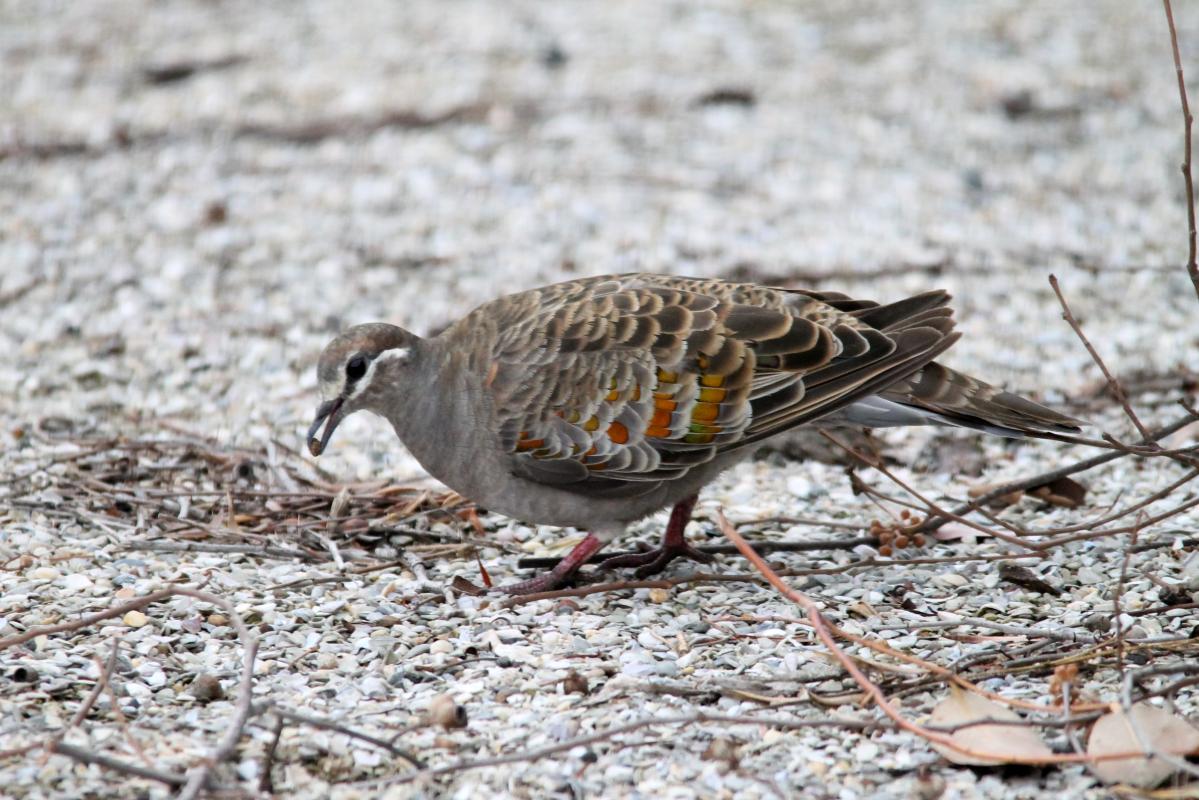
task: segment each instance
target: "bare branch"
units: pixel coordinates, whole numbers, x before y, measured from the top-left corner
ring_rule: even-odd
[[[241,738],[252,709],[253,675],[258,643],[257,639],[249,630],[233,604],[225,598],[206,592],[178,587],[170,591],[219,606],[225,610],[243,645],[242,669],[235,711],[225,735],[200,766],[191,770],[186,784],[178,796],[178,800],[195,800],[204,789],[209,779],[210,770],[228,758]]]
[[[1072,312],[1061,290],[1056,276],[1050,274],[1049,282],[1055,293],[1063,311],[1063,317],[1079,338],[1094,362],[1098,366],[1105,378],[1112,393],[1117,399],[1125,413],[1136,428],[1143,440],[1147,440],[1151,437],[1149,432],[1130,405],[1126,394],[1121,384],[1113,375],[1087,337]]]
[[[181,775],[136,765],[63,742],[57,744],[55,750],[56,754],[62,755],[84,764],[94,764],[119,773],[156,781],[175,787],[184,785],[187,781],[186,777]]]
[[[1168,25],[1182,112],[1184,121],[1184,157],[1181,169],[1184,179],[1187,208],[1188,232],[1188,257],[1186,268],[1198,297],[1199,295],[1199,267],[1196,250],[1196,219],[1194,189],[1192,170],[1192,133],[1193,117],[1190,111],[1177,33],[1172,10],[1171,0],[1162,0]]]
[[[47,755],[52,754],[56,749],[70,730],[80,724],[87,715],[109,682],[117,664],[117,658],[119,651],[120,640],[114,636],[110,653],[98,676],[95,684],[66,727],[52,738],[46,746]]]

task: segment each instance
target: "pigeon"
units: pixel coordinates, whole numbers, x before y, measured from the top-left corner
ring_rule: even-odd
[[[957,339],[947,293],[936,289],[885,305],[829,291],[775,288],[750,283],[650,274],[622,274],[578,279],[512,294],[485,303],[432,337],[422,338],[397,326],[379,322],[353,326],[331,341],[318,359],[317,376],[322,400],[308,434],[309,451],[320,456],[341,420],[362,409],[384,417],[428,473],[477,505],[527,523],[575,528],[588,533],[551,571],[501,589],[514,594],[545,591],[569,584],[581,566],[633,523],[663,508],[673,508],[660,548],[610,557],[599,568],[637,567],[638,577],[656,573],[677,557],[710,561],[682,536],[701,489],[766,439],[798,426],[955,426],[1008,437],[1053,438],[1078,432],[1081,422],[935,362]]]

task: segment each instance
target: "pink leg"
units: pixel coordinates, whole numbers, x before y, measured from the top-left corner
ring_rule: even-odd
[[[510,594],[529,594],[556,589],[568,583],[581,566],[603,547],[605,543],[589,533],[582,541],[578,544],[556,565],[549,571],[529,580],[500,587],[500,590]]]
[[[639,578],[659,573],[675,558],[684,557],[703,563],[708,563],[714,560],[713,556],[697,550],[685,541],[684,532],[698,497],[694,494],[676,504],[672,510],[670,519],[660,547],[640,554],[615,556],[605,560],[599,565],[599,569],[638,567],[634,574]]]

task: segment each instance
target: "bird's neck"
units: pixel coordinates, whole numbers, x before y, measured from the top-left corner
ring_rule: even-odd
[[[474,395],[469,388],[470,372],[465,364],[455,363],[461,356],[447,348],[439,347],[433,340],[424,340],[422,344],[418,369],[394,390],[395,401],[389,404],[385,415],[409,451],[433,477],[448,483],[447,477],[461,474],[472,458],[470,437],[464,434],[473,415],[470,398]]]

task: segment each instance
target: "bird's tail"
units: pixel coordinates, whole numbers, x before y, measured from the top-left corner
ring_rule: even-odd
[[[968,428],[996,435],[1016,438],[1033,437],[1053,438],[1057,435],[1070,435],[1080,432],[1083,422],[1024,398],[933,362],[927,365],[908,378],[875,395],[856,402],[819,421],[823,425],[849,424],[870,427],[886,427],[916,425],[941,425]]]
[[[904,379],[891,384],[875,395],[866,397],[817,420],[816,425],[854,424],[869,427],[887,427],[911,425],[945,425],[967,428],[1014,438],[1067,436],[1080,432],[1084,423],[1027,399],[931,361]],[[840,293],[807,291],[801,293],[818,299],[856,317],[876,329],[889,332],[912,325],[913,321],[947,316],[949,295],[943,291],[928,292],[886,305],[854,299]]]

